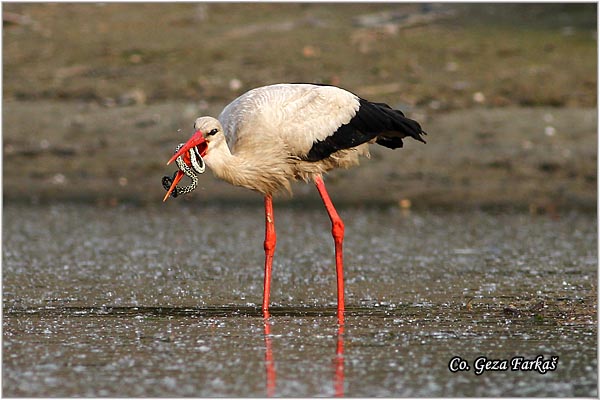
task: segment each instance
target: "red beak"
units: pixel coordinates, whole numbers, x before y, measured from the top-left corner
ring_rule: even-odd
[[[195,147],[199,147],[198,149],[201,156],[205,156],[208,147],[201,131],[196,131],[191,137],[178,152],[175,153],[167,163],[168,165],[179,157],[183,154],[188,152],[191,148]]]
[[[184,145],[179,151],[175,153],[167,163],[168,165],[179,157],[183,155],[183,159],[186,164],[189,165],[191,164],[190,159],[188,152],[193,147],[199,146],[199,152],[201,156],[205,156],[208,147],[206,142],[201,131],[196,131],[188,141]],[[164,203],[169,197],[176,186],[183,177],[184,173],[179,170],[174,178],[172,183],[163,200]]]
[[[163,200],[163,202],[166,202],[167,198],[168,199],[172,192],[175,188],[179,181],[183,178],[184,174],[182,171],[177,171],[177,173],[170,187]]]

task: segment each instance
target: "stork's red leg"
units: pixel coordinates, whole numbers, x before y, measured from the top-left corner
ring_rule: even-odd
[[[332,223],[332,234],[334,239],[335,247],[337,282],[338,320],[341,325],[344,321],[344,289],[343,266],[343,250],[344,224],[337,212],[328,194],[323,181],[321,177],[316,177],[314,180],[317,188],[326,208]]]
[[[266,195],[264,200],[265,202],[265,239],[264,243],[265,257],[265,265],[264,284],[263,301],[262,310],[266,317],[268,315],[270,292],[271,276],[273,256],[276,244],[276,234],[275,230],[273,208],[271,195]]]

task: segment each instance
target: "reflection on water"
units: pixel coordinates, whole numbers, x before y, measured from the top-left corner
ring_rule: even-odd
[[[5,310],[5,365],[13,365],[4,369],[5,393],[55,393],[62,396],[120,395],[137,396],[143,393],[216,396],[232,395],[269,396],[342,396],[356,394],[419,396],[431,393],[442,396],[458,393],[476,395],[488,393],[569,393],[578,395],[595,392],[595,326],[577,321],[555,324],[561,316],[546,312],[541,318],[538,304],[531,310],[509,309],[494,311],[485,306],[455,307],[416,304],[397,307],[349,308],[345,326],[337,324],[336,308],[275,308],[264,319],[259,306],[242,308],[230,307],[191,308],[165,307],[39,307]],[[458,356],[470,362],[479,356],[510,357],[520,354],[526,357],[559,355],[561,368],[543,375],[537,373],[487,374],[450,373],[447,366],[452,357]],[[37,378],[16,383],[19,368],[14,366],[17,361],[31,360],[31,367],[20,373]],[[150,391],[142,386],[117,386],[119,380],[144,382],[153,385]],[[194,380],[183,384],[171,377],[187,376]],[[345,340],[350,342],[350,355],[345,353]],[[148,365],[162,366],[150,372],[146,369]],[[523,380],[530,382],[528,388],[520,385]]]
[[[273,397],[275,393],[276,381],[276,376],[275,363],[273,357],[273,353],[271,341],[271,326],[269,320],[269,316],[268,311],[264,313],[264,329],[265,351],[265,358],[266,380],[266,393],[268,397]]]
[[[278,213],[278,245],[273,268],[270,316],[262,319],[262,210],[226,208],[110,209],[75,206],[26,207],[10,206],[4,208],[3,242],[3,394],[7,396],[44,397],[118,397],[359,396],[363,397],[510,396],[597,396],[596,270],[597,261],[595,216],[573,213],[554,219],[518,214],[496,215],[484,213],[403,213],[396,209],[340,210],[346,224],[346,313],[343,327],[336,319],[335,279],[329,223],[323,210],[285,209]],[[521,371],[475,373],[448,371],[448,361],[457,356],[471,363],[480,356],[497,359],[538,356],[559,356],[558,368],[545,374]]]
[[[276,371],[271,340],[271,325],[269,312],[266,312],[264,316],[265,355],[266,381],[266,393],[268,397],[272,397],[275,395],[276,381]],[[335,373],[334,376],[334,393],[336,397],[344,397],[344,346],[343,342],[344,324],[338,324],[338,329],[336,339],[336,348],[334,360]]]
[[[344,397],[344,343],[343,341],[344,325],[338,325],[337,340],[335,362],[335,385],[334,383],[336,397]]]
[[[169,326],[174,323],[174,318],[203,318],[207,319],[220,317],[230,319],[249,317],[262,318],[264,330],[265,393],[267,397],[277,396],[277,366],[273,343],[274,339],[271,330],[273,316],[267,312],[264,316],[259,308],[242,308],[224,307],[200,308],[152,307],[103,307],[99,308],[89,307],[39,307],[37,308],[13,310],[9,313],[9,318],[17,318],[21,316],[40,318],[41,320],[63,318],[87,319],[86,326],[91,321],[100,318],[134,319],[149,318],[159,318],[170,321]],[[331,376],[331,386],[336,397],[344,397],[344,325],[338,324],[335,339],[335,346],[330,347],[336,351],[320,354],[326,358],[330,358],[328,354],[332,354],[331,358],[333,366]],[[275,316],[290,316],[294,318],[304,318],[310,315],[322,317],[326,314],[338,314],[336,309],[325,310],[313,309],[275,309]],[[159,341],[170,342],[176,340],[172,335],[172,330],[168,337],[160,336]],[[368,310],[355,310],[351,311],[355,315],[370,313]],[[140,335],[138,339],[146,338],[146,335]],[[334,342],[331,338],[326,338],[326,341]],[[49,330],[45,328],[44,333],[48,334]]]

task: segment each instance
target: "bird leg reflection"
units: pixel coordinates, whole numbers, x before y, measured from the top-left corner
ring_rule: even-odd
[[[273,397],[275,393],[276,379],[276,374],[274,361],[273,356],[271,340],[270,333],[270,327],[271,329],[269,318],[270,316],[268,311],[263,311],[264,317],[264,326],[265,352],[266,383],[266,391],[268,397]]]
[[[343,339],[344,329],[344,325],[340,324],[338,326],[337,340],[335,360],[335,375],[334,388],[336,397],[344,397],[344,377],[345,379],[344,370],[344,343]]]
[[[267,397],[271,397],[275,396],[276,380],[276,372],[272,344],[270,315],[268,311],[263,311],[264,340],[265,342],[265,358],[266,384],[266,391]],[[335,355],[333,360],[334,370],[333,388],[335,397],[344,397],[344,383],[345,379],[344,362],[344,325],[338,324]]]

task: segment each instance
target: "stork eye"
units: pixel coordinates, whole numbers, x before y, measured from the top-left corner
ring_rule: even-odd
[[[209,132],[206,134],[209,136],[216,135],[214,134],[218,133],[218,129],[216,128],[213,129]]]

